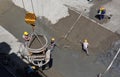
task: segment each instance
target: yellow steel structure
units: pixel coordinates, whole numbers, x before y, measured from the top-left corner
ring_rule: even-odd
[[[27,13],[25,17],[25,21],[27,24],[34,25],[36,20],[36,15],[33,13],[29,13],[31,12]]]

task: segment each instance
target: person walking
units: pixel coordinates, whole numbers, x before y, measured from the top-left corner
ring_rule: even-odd
[[[85,51],[87,55],[89,55],[88,48],[89,43],[88,43],[87,39],[85,39],[82,45],[83,50]]]

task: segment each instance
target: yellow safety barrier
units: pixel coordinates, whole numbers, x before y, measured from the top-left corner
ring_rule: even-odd
[[[25,21],[27,24],[34,25],[36,20],[36,17],[34,13],[27,13],[25,17]]]

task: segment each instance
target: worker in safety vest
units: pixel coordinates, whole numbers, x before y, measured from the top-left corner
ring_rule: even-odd
[[[87,54],[88,55],[89,55],[88,48],[89,43],[88,42],[86,38],[83,43],[83,49]]]
[[[100,7],[98,11],[99,18],[100,20],[104,19],[106,11],[107,10],[103,7]]]
[[[29,33],[25,31],[23,35],[23,39],[26,41],[29,41],[30,40]]]

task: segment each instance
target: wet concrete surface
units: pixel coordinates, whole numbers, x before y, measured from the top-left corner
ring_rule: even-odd
[[[119,35],[115,34],[108,30],[89,20],[84,17],[81,17],[77,24],[76,23],[75,27],[70,34],[67,39],[65,39],[63,38],[66,32],[67,32],[66,29],[69,30],[70,28],[70,24],[71,25],[73,25],[68,23],[72,21],[72,16],[69,16],[65,18],[60,20],[57,24],[53,25],[47,24],[45,29],[46,31],[47,32],[53,34],[50,36],[53,36],[58,39],[56,40],[59,45],[58,46],[60,47],[55,48],[54,53],[53,51],[54,59],[54,66],[55,68],[60,70],[59,72],[63,74],[66,77],[70,76],[71,77],[75,76],[77,77],[81,76],[88,77],[86,76],[92,77],[96,77],[99,72],[106,70],[104,69],[108,67],[104,65],[104,64],[100,62],[98,63],[96,59],[99,54],[100,54],[107,51],[107,49],[109,49],[111,47],[112,43],[118,40],[119,40]],[[81,49],[81,45],[79,41],[79,40],[83,40],[84,38],[88,38],[88,40],[90,43],[90,49],[89,47],[90,52],[90,56],[88,57],[86,57],[86,55]],[[70,15],[76,15],[76,20],[78,15],[73,12],[74,11],[70,11]],[[64,48],[64,45],[68,45],[68,49]],[[66,21],[69,25],[66,26]],[[44,21],[47,23],[49,23],[49,20],[48,22]],[[87,70],[90,69],[91,69],[91,71]],[[56,60],[56,56],[57,54],[57,58]],[[60,64],[63,63],[65,64]],[[59,59],[59,63],[58,61]],[[108,77],[107,75],[106,77]]]
[[[49,41],[51,37],[55,37],[56,39],[56,43],[57,45],[52,53],[53,63],[53,64],[52,68],[48,70],[44,70],[44,71],[48,76],[49,77],[90,77],[96,77],[98,73],[103,72],[106,68],[106,67],[103,63],[99,62],[97,62],[97,57],[104,52],[107,52],[107,48],[108,49],[111,47],[112,43],[118,40],[119,39],[119,35],[115,34],[108,30],[103,28],[87,19],[83,16],[79,19],[79,20],[75,25],[75,27],[66,39],[63,38],[64,36],[70,28],[79,15],[76,13],[70,10],[70,12],[69,10],[70,16],[67,17],[62,19],[57,23],[56,24],[52,24],[44,18],[44,20],[37,20],[36,26],[36,30],[34,30],[38,33],[41,33],[46,35]],[[24,20],[25,12],[24,10],[14,5],[8,10],[10,11],[8,11],[1,15],[0,20],[0,24],[17,38],[21,41],[22,41],[22,37],[21,37],[24,31],[32,31],[30,26],[26,24]],[[79,41],[83,41],[86,37],[87,38],[90,44],[89,50],[90,54],[90,56],[86,56],[86,54],[82,50],[81,45]],[[64,47],[65,45],[69,47],[66,48]],[[118,75],[115,77],[119,77]],[[110,76],[112,77],[114,77],[115,76]],[[116,75],[115,72],[114,75]],[[109,76],[105,76],[108,77],[110,77]]]
[[[68,42],[75,44],[79,46],[80,46],[80,41],[83,41],[84,39],[88,39],[91,48],[103,47],[105,47],[100,45],[104,44],[102,45],[107,44],[105,45],[109,47],[111,45],[109,44],[118,39],[119,39],[119,35],[115,34],[108,30],[95,23],[88,19],[83,16],[81,16],[81,17],[75,25],[74,27],[66,39],[64,39],[65,34],[68,33],[68,32],[75,21],[79,15],[79,14],[74,12],[70,10],[69,9],[70,16],[67,17],[62,19],[56,24],[53,25],[47,24],[44,22],[47,26],[48,28],[49,26],[51,33],[53,30],[53,36],[55,36],[55,33],[57,37],[55,38],[59,38],[56,40],[60,43],[59,44],[63,45],[62,42],[62,40],[64,44],[67,43],[66,45],[69,45]]]
[[[111,47],[112,43],[118,40],[119,40],[119,35],[115,34],[108,30],[89,20],[82,16],[78,22],[79,23],[76,23],[75,27],[69,35],[67,39],[64,39],[63,37],[67,31],[66,30],[66,29],[69,30],[72,24],[69,24],[72,20],[72,16],[69,16],[65,18],[60,20],[57,24],[51,25],[50,26],[49,22],[44,23],[47,25],[41,26],[44,27],[45,31],[52,34],[51,36],[53,36],[58,39],[57,40],[58,47],[56,47],[53,53],[53,58],[54,66],[53,64],[54,69],[58,69],[61,75],[67,77],[69,76],[70,77],[76,76],[77,77],[81,76],[88,77],[86,76],[92,77],[96,77],[99,72],[104,71],[107,66],[106,66],[102,63],[101,62],[97,62],[96,58],[102,53],[105,52]],[[81,47],[80,40],[84,40],[84,38],[88,38],[88,40],[90,44],[89,51],[90,51],[90,55],[88,58],[86,55],[81,49],[82,49]],[[78,14],[72,11],[70,11],[70,15],[76,15],[76,20],[78,15]],[[69,46],[66,48],[64,48],[64,44],[65,45]],[[66,26],[66,20],[68,25]],[[87,70],[90,69],[91,69],[91,71]],[[60,56],[61,54],[62,56],[62,57]],[[65,64],[60,64],[63,63]],[[47,24],[45,23],[49,23]],[[56,56],[57,54],[57,58]],[[107,75],[106,77],[108,77]]]

